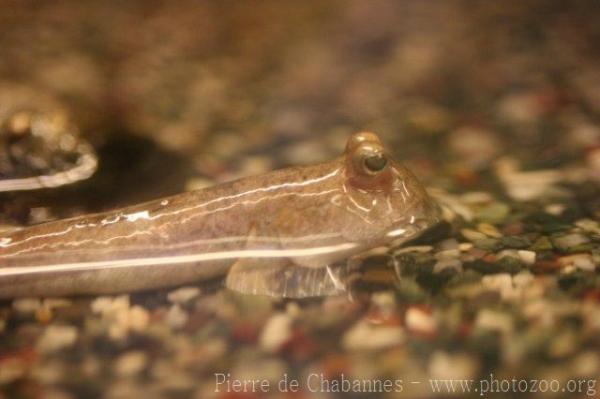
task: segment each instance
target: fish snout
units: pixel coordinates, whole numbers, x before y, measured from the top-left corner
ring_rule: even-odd
[[[443,220],[442,216],[442,212],[440,206],[435,202],[430,200],[423,203],[423,204],[416,208],[411,219],[412,223],[411,224],[418,228],[421,231],[428,229],[435,225],[439,223]]]
[[[434,201],[430,201],[413,208],[409,214],[400,220],[394,222],[392,227],[386,235],[389,237],[409,237],[418,235],[424,231],[438,224],[442,221],[442,217],[441,208]]]

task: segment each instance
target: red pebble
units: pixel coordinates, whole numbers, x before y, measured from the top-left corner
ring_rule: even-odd
[[[487,262],[492,263],[494,263],[497,259],[496,255],[492,253],[491,253],[484,255],[482,259]]]
[[[307,336],[305,332],[301,330],[295,330],[287,341],[282,345],[281,350],[282,353],[288,353],[293,360],[300,361],[305,361],[310,359],[314,356],[318,349],[318,348],[314,340]]]
[[[518,236],[524,233],[524,227],[522,223],[518,222],[516,223],[512,223],[507,225],[502,228],[502,233],[507,236]]]
[[[235,325],[231,334],[233,339],[238,342],[248,344],[255,344],[258,340],[259,332],[257,328],[254,324],[247,322],[242,322]]]

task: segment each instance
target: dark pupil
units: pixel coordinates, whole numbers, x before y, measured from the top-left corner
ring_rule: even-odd
[[[365,159],[364,163],[367,168],[368,169],[373,172],[378,172],[384,169],[387,163],[387,159],[384,156],[380,155],[375,155],[365,158]]]

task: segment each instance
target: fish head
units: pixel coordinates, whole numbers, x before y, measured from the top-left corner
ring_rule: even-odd
[[[355,217],[348,217],[349,222],[345,225],[344,237],[356,242],[361,242],[371,245],[384,245],[392,241],[412,239],[441,220],[439,207],[429,196],[424,187],[411,171],[400,163],[393,160],[377,135],[370,132],[361,132],[353,135],[348,141],[344,156],[344,177],[343,188],[345,195],[344,208]]]

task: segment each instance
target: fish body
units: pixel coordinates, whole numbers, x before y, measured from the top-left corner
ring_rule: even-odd
[[[0,297],[37,296],[59,296],[81,294],[105,294],[143,290],[171,286],[209,279],[228,273],[227,285],[242,292],[297,297],[327,294],[341,289],[336,282],[326,284],[321,280],[331,278],[330,265],[371,248],[399,239],[409,239],[438,221],[438,209],[416,178],[404,167],[392,161],[377,137],[371,133],[359,133],[350,137],[344,156],[322,164],[284,169],[113,211],[50,222],[17,230],[0,236]]]

